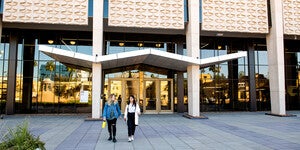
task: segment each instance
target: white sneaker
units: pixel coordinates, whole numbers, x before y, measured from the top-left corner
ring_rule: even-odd
[[[134,141],[134,136],[131,136],[131,141]]]
[[[131,137],[128,137],[128,142],[131,142],[132,141]]]

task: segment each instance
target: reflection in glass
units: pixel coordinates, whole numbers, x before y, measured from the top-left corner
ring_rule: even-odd
[[[155,81],[145,81],[146,88],[145,86],[146,92],[146,96],[145,94],[146,100],[146,109],[149,110],[156,110],[156,88],[155,88],[156,86]]]
[[[126,83],[125,92],[126,95],[125,96],[126,102],[131,94],[132,95],[136,98],[136,101],[140,100],[139,99],[138,94],[139,90],[138,92],[139,88],[139,82],[136,80],[128,80],[124,83]]]
[[[118,101],[119,105],[121,107],[122,113],[124,110],[124,108],[126,101],[122,101],[122,81],[118,80],[111,80],[110,83],[110,94],[115,94],[116,97]]]
[[[160,96],[161,106],[161,110],[171,110],[171,81],[161,81],[160,84],[161,82],[160,87]]]
[[[255,51],[255,64],[263,65],[267,65],[268,63],[268,56],[267,51]]]
[[[7,82],[8,64],[8,60],[9,48],[9,44],[7,43],[1,43],[0,46],[0,112],[1,114],[5,113],[5,105],[7,97]],[[2,38],[2,40],[4,39],[6,38]]]
[[[89,72],[87,72],[68,67],[59,63],[52,61],[40,61],[38,67],[39,65],[39,71],[38,78],[34,80],[33,93],[33,104],[39,113],[52,113],[56,112],[59,113],[90,112],[91,100],[91,82],[89,79]],[[80,91],[88,91],[88,103],[80,103]],[[38,102],[38,104],[35,103]]]
[[[116,96],[121,95],[122,91],[121,85],[122,87],[121,81],[116,81],[112,80],[110,84],[110,92],[111,94],[115,94]]]

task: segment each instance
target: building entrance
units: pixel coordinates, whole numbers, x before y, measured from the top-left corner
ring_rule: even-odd
[[[170,113],[174,112],[173,111],[173,79],[142,79],[120,78],[114,78],[108,80],[108,95],[112,94],[116,94],[121,108],[121,111],[124,112],[125,107],[128,101],[129,96],[132,95],[136,98],[136,100],[139,104],[143,113],[146,114]]]

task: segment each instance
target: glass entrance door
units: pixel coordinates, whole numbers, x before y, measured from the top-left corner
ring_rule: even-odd
[[[157,101],[157,89],[156,80],[145,80],[144,83],[144,93],[145,91],[144,98],[145,96],[144,101],[144,105],[143,103],[144,108],[145,109],[143,109],[145,113],[156,113],[158,112]]]
[[[173,112],[173,84],[172,79],[168,79],[166,80],[160,80],[160,92],[159,90],[160,96],[159,98],[160,102],[160,112]]]
[[[123,113],[128,100],[129,96],[132,95],[136,98],[136,102],[140,103],[140,106],[144,113],[152,114],[163,113],[168,113],[173,112],[173,79],[146,79],[142,80],[138,79],[118,78],[113,79],[109,79],[108,83],[108,95],[115,94],[117,99],[118,99],[121,110]]]
[[[172,79],[147,79],[149,80],[144,80],[144,113],[168,113],[173,112],[173,83]]]
[[[119,106],[121,107],[121,110],[123,110],[122,108],[124,107],[122,103],[123,103],[123,96],[122,98],[123,93],[123,89],[122,86],[123,88],[122,80],[120,79],[111,79],[107,82],[109,82],[108,87],[109,87],[108,89],[108,93],[107,97],[111,94],[115,94],[117,99],[118,99]],[[104,103],[106,102],[105,100]]]
[[[123,99],[123,103],[122,103],[124,107],[122,112],[124,112],[125,107],[129,100],[129,96],[132,95],[135,97],[137,103],[138,103],[140,98],[139,97],[139,80],[135,79],[125,79],[124,82],[124,93],[125,97]]]
[[[109,79],[108,90],[108,96],[111,94],[115,94],[120,106],[122,113],[124,112],[126,104],[127,104],[129,96],[132,95],[135,97],[137,102],[139,102],[139,80],[133,79],[125,79],[119,78],[121,79]]]

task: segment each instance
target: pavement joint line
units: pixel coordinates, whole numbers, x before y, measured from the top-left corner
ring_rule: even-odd
[[[300,149],[300,142],[295,140],[300,138],[300,121],[299,117],[278,117],[265,115],[265,112],[204,112],[210,119],[197,120],[183,118],[181,114],[163,115],[142,115],[140,119],[140,123],[136,133],[136,141],[129,143],[127,141],[127,127],[125,123],[119,119],[117,126],[117,131],[118,143],[107,142],[107,128],[102,129],[99,122],[84,121],[84,116],[59,115],[33,116],[30,119],[30,130],[42,137],[41,139],[48,139],[46,142],[46,149],[49,150],[55,149],[60,150],[59,145],[71,146],[76,143],[71,149],[101,149],[105,147],[108,149],[119,149],[123,148],[136,150],[137,149],[158,149],[162,148],[169,149],[232,149],[243,149],[247,150],[256,149]],[[26,115],[20,116],[15,116],[7,116],[2,120],[0,120],[0,138],[3,134],[7,127],[13,127],[23,121]],[[299,116],[300,111],[291,111],[290,113]],[[65,137],[59,138],[60,135],[65,135]],[[268,132],[273,134],[266,136]],[[92,146],[84,145],[90,143]]]

